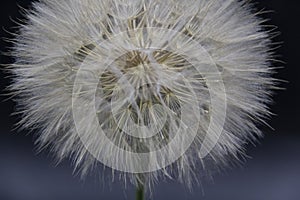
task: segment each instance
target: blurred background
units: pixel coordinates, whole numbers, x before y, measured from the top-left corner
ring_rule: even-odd
[[[272,12],[262,15],[270,19],[269,23],[277,26],[282,35],[275,38],[275,42],[283,42],[280,48],[276,50],[282,61],[286,62],[284,69],[279,70],[276,77],[289,82],[281,85],[287,89],[278,92],[274,98],[275,102],[271,107],[276,116],[268,123],[274,128],[262,127],[266,136],[254,147],[251,143],[246,147],[249,158],[239,166],[228,169],[224,173],[215,175],[213,181],[204,180],[201,187],[195,187],[192,192],[183,186],[174,181],[161,182],[155,186],[152,198],[156,200],[176,199],[185,200],[219,200],[300,200],[300,133],[298,125],[300,124],[299,109],[300,100],[299,95],[300,90],[299,65],[300,33],[299,24],[300,14],[299,10],[300,2],[295,0],[256,0],[258,9],[273,10]],[[134,199],[134,189],[130,185],[124,192],[124,186],[116,179],[115,183],[104,182],[93,176],[88,177],[84,182],[78,176],[74,176],[70,161],[65,161],[56,167],[52,158],[47,152],[36,153],[32,135],[25,132],[17,132],[13,130],[13,125],[17,120],[15,116],[10,116],[14,109],[14,103],[10,100],[4,101],[5,97],[1,96],[0,133],[0,200],[76,200],[85,199],[89,200],[112,199]],[[26,0],[6,0],[1,3],[0,11],[1,31],[1,38],[11,36],[4,30],[13,31],[15,25],[12,20],[23,17],[19,14],[19,6],[27,8],[32,1]],[[9,84],[9,80],[5,78],[5,74],[1,72],[0,85],[2,90]],[[7,57],[1,56],[0,64],[13,62]],[[8,45],[1,39],[1,51],[5,51]]]

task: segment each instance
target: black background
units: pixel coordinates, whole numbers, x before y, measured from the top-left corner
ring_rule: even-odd
[[[202,187],[195,187],[191,193],[183,186],[173,181],[163,182],[154,187],[153,199],[192,199],[214,200],[218,199],[227,200],[300,200],[300,157],[299,110],[299,93],[300,34],[299,28],[300,22],[300,3],[296,0],[260,0],[256,7],[274,11],[264,15],[270,19],[269,24],[276,25],[282,34],[274,39],[274,42],[283,42],[280,48],[276,50],[277,54],[281,55],[280,59],[285,62],[285,68],[279,70],[276,77],[287,81],[281,85],[286,90],[278,91],[274,97],[275,103],[271,108],[276,115],[269,123],[275,130],[262,126],[265,136],[255,148],[252,144],[247,146],[249,158],[242,166],[229,169],[224,173],[215,175],[213,182],[207,181],[202,182]],[[0,200],[51,200],[108,199],[134,199],[134,188],[130,187],[125,191],[123,185],[117,181],[113,183],[99,181],[96,177],[88,177],[84,182],[77,176],[73,176],[69,160],[55,167],[50,156],[46,153],[37,154],[34,149],[32,135],[26,135],[26,132],[19,132],[13,131],[13,125],[16,121],[16,117],[10,116],[14,109],[13,101],[4,101],[5,97],[1,96],[0,135]],[[3,30],[13,31],[14,24],[11,19],[22,18],[17,5],[27,8],[31,1],[27,0],[6,0],[1,2],[0,8],[1,32],[1,38],[11,36]],[[1,92],[9,83],[9,81],[1,71]],[[0,64],[12,62],[8,57],[1,56]],[[5,51],[8,45],[1,39],[1,51]]]

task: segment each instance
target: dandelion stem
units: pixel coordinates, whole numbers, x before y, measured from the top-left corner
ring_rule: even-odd
[[[143,184],[139,184],[136,190],[136,200],[144,200],[144,188]]]

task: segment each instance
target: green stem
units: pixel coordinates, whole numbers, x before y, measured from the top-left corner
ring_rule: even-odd
[[[139,184],[136,191],[136,200],[144,200],[144,186],[141,184]]]

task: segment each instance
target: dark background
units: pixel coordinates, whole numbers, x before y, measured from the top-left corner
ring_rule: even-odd
[[[172,181],[159,183],[154,187],[153,199],[159,200],[166,199],[215,200],[219,199],[226,200],[300,200],[300,141],[299,126],[299,87],[300,33],[299,29],[300,21],[299,0],[260,0],[256,7],[274,11],[263,16],[270,18],[269,24],[275,24],[281,33],[274,41],[282,41],[283,43],[280,48],[276,50],[281,60],[285,62],[285,68],[278,71],[276,77],[289,82],[281,84],[286,90],[278,91],[274,98],[276,103],[272,106],[272,110],[276,115],[269,123],[275,130],[263,126],[265,136],[256,147],[249,144],[246,151],[250,158],[240,167],[235,167],[231,169],[227,169],[225,173],[214,175],[214,181],[202,181],[202,187],[195,187],[191,194],[184,186]],[[55,167],[51,156],[45,152],[40,154],[35,153],[32,135],[26,135],[26,132],[19,132],[13,131],[13,125],[16,121],[16,117],[10,116],[14,109],[13,101],[3,101],[5,97],[1,96],[0,133],[0,200],[74,200],[85,199],[89,200],[110,199],[134,199],[134,188],[130,187],[124,192],[124,186],[116,180],[113,184],[100,182],[96,177],[88,177],[85,181],[81,181],[79,177],[72,174],[73,170],[69,160]],[[13,31],[14,24],[11,19],[22,18],[18,11],[17,5],[27,8],[31,1],[27,0],[3,0],[0,7],[1,37],[10,37],[3,29]],[[1,71],[1,92],[9,83],[9,81]],[[6,57],[1,57],[0,63],[10,63],[10,59]],[[9,45],[1,40],[1,52]]]

